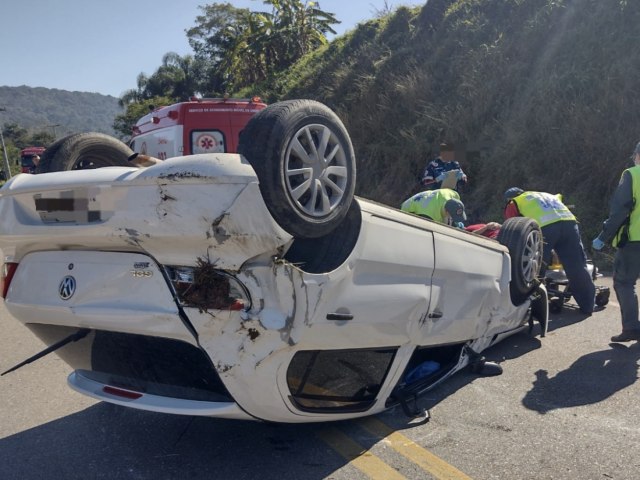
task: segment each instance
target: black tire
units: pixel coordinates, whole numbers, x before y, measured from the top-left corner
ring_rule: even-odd
[[[315,238],[328,234],[339,225],[346,215],[354,196],[356,169],[355,155],[348,132],[336,114],[323,104],[310,100],[291,100],[272,104],[252,118],[241,134],[238,151],[252,165],[259,179],[261,193],[272,216],[281,227],[296,238]]]
[[[525,217],[513,217],[505,221],[500,230],[498,241],[509,249],[511,260],[511,275],[510,290],[512,302],[516,305],[522,304],[531,294],[539,284],[539,274],[542,263],[543,239],[539,225],[532,219]]]
[[[296,265],[302,270],[309,273],[325,273],[336,269],[349,257],[358,240],[361,226],[361,211],[357,200],[353,201],[345,218],[340,225],[329,234],[322,237],[305,239],[298,238],[294,241],[284,257],[288,261]]]
[[[550,300],[549,305],[549,311],[553,313],[559,313],[561,312],[563,308],[564,302],[562,298],[554,298]]]
[[[595,303],[597,306],[602,307],[606,306],[609,302],[610,294],[610,292],[609,288],[602,288],[597,291],[595,299]]]
[[[131,166],[126,159],[134,153],[127,145],[115,138],[101,133],[90,132],[73,134],[58,140],[46,149],[41,156],[38,172],[42,173],[68,170],[91,169],[109,166]]]
[[[63,142],[68,137],[64,137],[59,139],[49,146],[45,150],[40,156],[41,158],[39,164],[36,168],[36,173],[45,173],[52,170],[45,170],[48,166],[52,157],[56,156],[59,149]]]

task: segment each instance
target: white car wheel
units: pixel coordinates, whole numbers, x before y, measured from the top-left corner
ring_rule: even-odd
[[[297,238],[316,238],[327,234],[337,227],[346,215],[354,196],[356,169],[355,157],[349,135],[341,121],[327,106],[313,100],[291,100],[273,104],[255,115],[241,133],[239,151],[252,165],[258,176],[263,197],[270,212],[281,227]]]

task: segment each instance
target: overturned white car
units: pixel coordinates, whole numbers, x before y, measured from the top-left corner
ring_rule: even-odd
[[[2,292],[7,310],[42,340],[74,369],[67,381],[73,389],[98,399],[134,408],[169,413],[284,422],[314,422],[369,415],[399,404],[410,414],[418,413],[413,400],[466,365],[481,362],[480,351],[529,325],[535,315],[545,331],[548,314],[546,292],[537,280],[541,256],[541,235],[536,223],[523,217],[507,221],[500,232],[501,243],[427,220],[354,196],[355,158],[348,134],[339,119],[326,106],[306,99],[277,103],[257,114],[243,132],[239,154],[215,154],[173,158],[148,168],[115,167],[17,176],[0,189],[0,246],[3,261]]]

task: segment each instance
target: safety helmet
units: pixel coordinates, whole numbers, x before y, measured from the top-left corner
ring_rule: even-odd
[[[517,187],[511,187],[504,192],[504,201],[507,202],[523,193],[524,192],[521,188]]]

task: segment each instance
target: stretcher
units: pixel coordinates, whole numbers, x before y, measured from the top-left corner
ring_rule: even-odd
[[[567,277],[562,265],[559,262],[555,253],[552,262],[545,273],[544,282],[547,290],[549,303],[549,311],[552,313],[558,313],[566,306],[578,308],[575,304],[569,302],[573,297]],[[610,287],[595,284],[596,279],[603,277],[591,260],[587,260],[587,267],[593,279],[596,289],[595,303],[597,307],[603,307],[608,304],[610,295]]]

